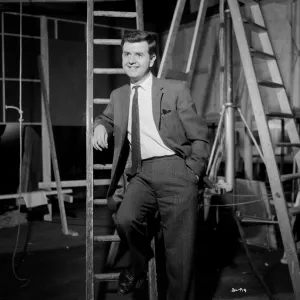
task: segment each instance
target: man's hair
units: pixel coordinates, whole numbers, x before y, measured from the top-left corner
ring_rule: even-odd
[[[155,35],[148,32],[139,30],[134,30],[136,31],[129,31],[125,33],[122,39],[121,44],[122,49],[125,42],[134,43],[146,41],[148,43],[149,47],[149,55],[151,56],[154,54],[156,54],[156,42]]]

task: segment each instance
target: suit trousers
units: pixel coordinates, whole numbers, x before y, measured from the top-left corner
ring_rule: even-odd
[[[150,244],[152,237],[147,230],[147,220],[152,219],[156,212],[160,214],[164,243],[166,262],[166,270],[168,282],[167,300],[195,300],[194,287],[194,273],[195,263],[194,259],[196,243],[195,243],[197,223],[198,187],[198,180],[194,173],[186,166],[184,159],[176,155],[171,156],[159,157],[142,161],[141,169],[130,181],[128,185],[122,202],[116,214],[116,222],[117,230],[122,241],[126,241],[128,245],[131,259],[131,269],[135,276],[139,276],[146,266],[151,255],[151,249]]]

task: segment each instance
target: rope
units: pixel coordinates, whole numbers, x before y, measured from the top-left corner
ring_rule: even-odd
[[[19,38],[20,45],[19,68],[19,108],[10,106],[6,106],[6,108],[12,108],[18,110],[19,114],[19,189],[18,194],[19,192],[19,198],[22,198],[22,142],[23,144],[22,135],[22,124],[23,120],[22,101],[22,57],[23,53],[22,38],[22,17],[23,11],[22,7],[22,3],[20,0],[20,12],[19,16],[20,16],[19,20],[20,39]],[[24,287],[28,285],[30,281],[29,279],[20,278],[17,273],[16,271],[15,264],[15,258],[19,242],[20,234],[20,226],[21,228],[20,219],[20,207],[21,207],[20,203],[18,204],[19,220],[18,228],[15,246],[12,258],[12,268],[14,277],[19,281],[25,281],[25,283],[20,287]]]

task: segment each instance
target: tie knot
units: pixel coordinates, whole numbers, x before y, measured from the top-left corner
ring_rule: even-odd
[[[135,85],[131,88],[136,91],[137,91],[140,86],[141,85]]]

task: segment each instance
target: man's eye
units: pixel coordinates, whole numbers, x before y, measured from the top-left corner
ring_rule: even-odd
[[[137,57],[141,58],[143,56],[141,55],[143,54],[139,53],[138,52]]]

